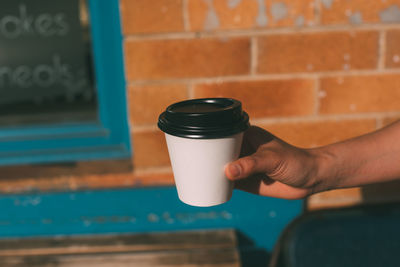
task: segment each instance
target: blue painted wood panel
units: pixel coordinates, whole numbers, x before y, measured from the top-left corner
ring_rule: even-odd
[[[206,208],[191,207],[179,201],[174,187],[162,187],[158,188],[88,191],[64,193],[33,194],[25,195],[5,195],[0,197],[0,238],[11,237],[46,236],[78,234],[125,233],[149,232],[200,229],[235,228],[254,241],[256,246],[271,250],[284,227],[296,216],[302,211],[302,201],[286,200],[256,196],[240,191],[235,191],[232,200],[222,205]]]

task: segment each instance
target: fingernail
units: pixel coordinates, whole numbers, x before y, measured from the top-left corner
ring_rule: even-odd
[[[240,175],[240,166],[239,166],[236,164],[230,164],[229,166],[229,170],[230,174],[234,177],[236,177]]]

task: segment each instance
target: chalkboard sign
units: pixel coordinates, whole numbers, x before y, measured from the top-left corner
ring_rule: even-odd
[[[89,30],[85,1],[73,0],[1,0],[0,5],[0,125],[5,124],[48,120],[53,117],[53,121],[75,120],[82,117],[87,119],[96,117],[96,105],[92,66]]]

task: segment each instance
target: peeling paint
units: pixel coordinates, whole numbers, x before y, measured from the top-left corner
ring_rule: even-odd
[[[175,223],[173,222],[176,221],[172,218],[169,212],[164,212],[162,216],[165,222],[169,224]]]
[[[136,218],[132,216],[120,216],[115,215],[111,216],[95,216],[91,217],[85,216],[81,216],[80,219],[73,219],[69,222],[74,223],[83,222],[84,226],[88,227],[89,226],[93,224],[97,224],[116,223],[136,223]],[[53,222],[55,220],[51,219],[46,219]]]
[[[318,93],[318,98],[322,98],[321,99],[326,97],[327,95],[326,91],[322,90],[321,89]]]
[[[175,216],[176,220],[180,223],[186,224],[193,223],[200,220],[217,220],[222,219],[227,220],[231,220],[233,216],[229,213],[225,211],[220,212],[211,211],[209,212],[186,213],[177,213]]]
[[[227,0],[227,3],[228,7],[232,9],[237,7],[241,2],[243,0]]]
[[[233,218],[233,216],[230,212],[226,211],[222,211],[221,213],[222,217],[228,220],[229,220]]]
[[[343,70],[347,70],[346,71],[350,69],[350,65],[346,63],[344,64],[343,65]]]
[[[269,212],[269,217],[271,218],[275,218],[277,215],[276,211],[273,211],[273,210]]]
[[[362,24],[363,20],[362,15],[360,12],[356,12],[352,14],[351,14],[349,18],[349,22],[352,24],[356,24],[357,25]]]
[[[381,22],[392,23],[400,22],[400,9],[398,5],[391,5],[386,9],[382,10],[379,14],[379,15]]]
[[[256,20],[257,25],[263,27],[268,25],[268,18],[266,14],[266,6],[264,2],[264,0],[257,0],[258,4],[258,14]]]
[[[151,213],[149,215],[148,213],[147,219],[148,221],[154,223],[159,221],[159,216],[157,214]]]
[[[99,224],[103,224],[107,222],[107,218],[104,216],[98,216],[94,218],[94,221]]]
[[[208,9],[206,17],[204,23],[204,29],[207,30],[212,30],[218,28],[219,26],[220,25],[218,16],[214,8],[213,1],[214,0],[204,0],[206,3],[208,7]]]
[[[91,221],[87,220],[84,220],[83,223],[85,227],[89,227],[91,225]]]
[[[392,59],[394,63],[399,63],[400,61],[400,56],[396,54],[397,55],[394,55]]]
[[[36,206],[40,204],[41,202],[41,198],[39,197],[29,197],[25,198],[19,199],[14,199],[14,205],[17,206]]]
[[[147,223],[187,224],[196,223],[197,221],[220,220],[232,220],[233,216],[230,212],[225,210],[223,211],[219,211],[179,213],[173,213],[166,211],[161,213],[153,212],[147,214],[143,217],[137,218],[133,216],[120,216],[116,215],[110,216],[82,216],[78,218],[72,219],[68,219],[69,223],[80,223],[87,227],[100,224],[117,223],[129,223],[133,224],[140,223]],[[53,218],[48,218],[33,222],[28,222],[24,221],[18,223],[20,224],[32,224],[36,223],[49,224],[59,224],[60,222]],[[9,224],[6,222],[2,224]],[[0,223],[1,226],[1,220]]]
[[[307,24],[309,26],[313,26],[315,24],[314,21],[310,20],[312,21],[308,21]]]
[[[273,3],[271,7],[271,13],[275,21],[277,21],[286,18],[288,14],[288,10],[286,4],[282,2],[277,2],[279,3]]]
[[[330,9],[332,7],[333,1],[334,0],[321,0],[322,3],[325,8]]]
[[[30,205],[31,205],[35,206],[41,203],[41,199],[40,197],[37,197],[33,198],[28,198],[28,202],[25,204]]]
[[[295,22],[295,26],[300,27],[304,26],[305,20],[304,16],[300,15],[301,16],[296,17]]]

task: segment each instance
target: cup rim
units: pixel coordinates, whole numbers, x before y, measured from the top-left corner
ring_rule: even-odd
[[[200,139],[210,139],[226,137],[246,130],[249,126],[249,117],[247,113],[243,111],[241,102],[232,98],[200,98],[182,101],[174,103],[167,107],[165,111],[159,116],[158,126],[162,131],[171,135],[187,138]],[[214,106],[208,107],[210,110],[205,111],[198,108],[205,104]],[[182,107],[190,107],[183,111]],[[194,111],[189,111],[191,107]]]

